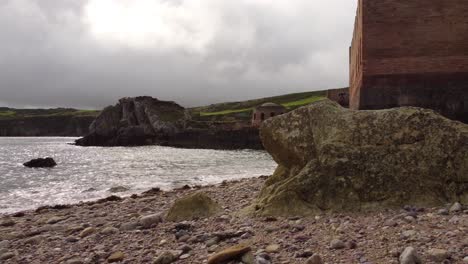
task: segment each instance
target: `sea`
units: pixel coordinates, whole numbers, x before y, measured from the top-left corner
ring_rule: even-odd
[[[187,185],[206,185],[219,183],[225,180],[232,180],[273,174],[276,164],[266,151],[250,150],[238,150],[234,151],[193,149],[184,149],[156,146],[132,147],[82,147],[71,144],[77,138],[51,137],[26,138],[16,137],[0,137],[0,214],[5,214],[32,209],[45,205],[68,204],[99,199],[112,195],[127,196],[140,193],[154,187],[158,187],[164,190],[169,190]],[[23,163],[38,157],[52,157],[58,164],[54,169],[36,169],[23,167]],[[127,191],[113,193],[109,190],[114,187],[125,187]]]

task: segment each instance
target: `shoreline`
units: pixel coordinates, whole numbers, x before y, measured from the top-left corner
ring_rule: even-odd
[[[440,263],[445,260],[434,261],[436,251],[441,253],[453,263],[466,263],[462,260],[468,256],[468,211],[449,212],[439,208],[410,208],[393,210],[387,209],[365,213],[339,213],[321,214],[314,217],[273,217],[263,218],[239,217],[237,212],[250,204],[258,194],[267,176],[224,182],[220,184],[177,189],[170,191],[159,191],[155,188],[141,194],[122,198],[113,196],[95,201],[69,205],[47,206],[8,215],[0,215],[0,263],[107,263],[112,254],[118,252],[122,253],[121,263],[153,263],[156,258],[166,251],[182,253],[174,263],[205,263],[210,255],[227,247],[242,243],[250,245],[255,256],[267,254],[271,263],[305,263],[312,253],[318,253],[326,263],[398,263],[398,257],[405,247],[413,246],[425,263]],[[204,192],[223,207],[223,212],[213,217],[180,223],[165,221],[145,230],[134,223],[141,217],[156,214],[165,215],[175,200],[198,191]],[[344,248],[331,245],[336,238],[343,243]],[[177,227],[186,226],[183,230]],[[85,230],[90,233],[84,235]]]

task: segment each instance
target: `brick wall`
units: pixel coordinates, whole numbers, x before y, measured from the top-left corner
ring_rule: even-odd
[[[362,25],[363,27],[362,2],[366,0],[357,0],[359,2],[355,20],[354,31],[351,45],[349,53],[350,59],[349,63],[350,65],[350,87],[353,88],[349,90],[350,95],[349,100],[349,107],[357,109],[359,104],[359,97],[360,89],[362,81],[363,74],[362,69],[363,71],[362,63],[363,65],[363,42]]]
[[[365,71],[367,75],[414,73],[468,71],[468,0],[381,0],[377,1],[369,0],[364,0],[363,11],[363,20],[365,48],[365,58],[368,62],[365,66]]]
[[[468,120],[468,0],[359,0],[359,5],[350,55],[350,106],[354,109],[378,109],[406,105],[419,106],[434,109],[449,117],[461,120]],[[357,36],[361,36],[362,42],[358,43]],[[356,54],[361,54],[361,61]]]

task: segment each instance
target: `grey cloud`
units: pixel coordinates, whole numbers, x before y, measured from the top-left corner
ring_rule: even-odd
[[[174,100],[186,106],[190,106],[252,98],[292,92],[306,91],[347,86],[347,56],[355,14],[355,1],[345,0],[316,1],[308,0],[288,1],[293,11],[283,13],[281,8],[265,8],[265,5],[251,3],[269,2],[265,0],[217,1],[212,22],[220,27],[200,51],[178,46],[164,49],[154,46],[135,47],[100,41],[93,36],[84,20],[84,7],[88,1],[60,0],[3,0],[0,5],[0,104],[18,107],[31,106],[44,107],[67,106],[86,108],[99,108],[113,103],[119,98],[125,96],[148,95],[167,100]],[[152,0],[156,2],[169,2],[182,7],[191,0]],[[208,0],[199,1],[203,3],[215,3]]]

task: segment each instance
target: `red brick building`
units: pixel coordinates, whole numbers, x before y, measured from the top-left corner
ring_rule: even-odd
[[[460,120],[468,124],[468,0],[359,0],[352,43],[350,50],[350,109],[379,109],[403,106],[416,106],[433,109],[450,118]]]

